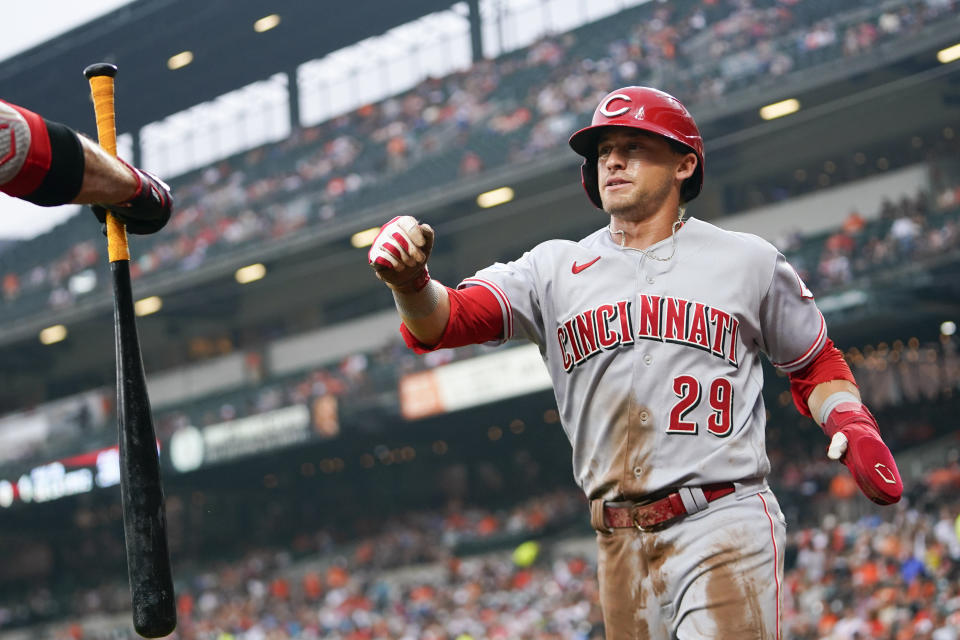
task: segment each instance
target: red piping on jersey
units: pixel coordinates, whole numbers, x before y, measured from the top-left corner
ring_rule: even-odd
[[[400,331],[407,346],[415,352],[421,354],[443,348],[450,348],[499,340],[503,337],[503,310],[496,294],[491,290],[483,286],[474,286],[459,290],[447,288],[450,304],[450,316],[443,334],[436,345],[426,345],[417,340],[405,325],[401,324]]]
[[[776,639],[780,640],[781,636],[780,627],[780,585],[778,571],[778,551],[775,536],[773,519],[768,510],[766,502],[761,494],[755,494],[762,500],[764,511],[770,523],[771,540],[773,545],[774,553],[774,575],[776,590]]]
[[[819,332],[817,337],[809,349],[800,357],[785,363],[772,363],[775,367],[786,370],[795,368],[804,365],[806,360],[812,356],[816,352],[819,345],[825,334],[825,321],[822,312],[820,315],[821,323]]]
[[[463,280],[457,289],[466,288],[465,285],[476,284],[489,288],[500,298],[504,313],[504,322],[506,327],[506,331],[503,338],[509,340],[513,335],[513,316],[512,307],[507,296],[498,285],[490,281],[478,278],[468,278]]]
[[[52,158],[50,142],[45,122],[42,117],[24,108],[5,102],[9,106],[22,115],[28,124],[31,135],[31,143],[23,165],[17,174],[9,181],[1,186],[3,192],[15,197],[22,197],[33,193],[42,183],[50,167]]]

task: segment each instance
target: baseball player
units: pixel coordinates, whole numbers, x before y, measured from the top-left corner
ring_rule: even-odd
[[[169,219],[172,211],[172,198],[169,187],[156,177],[106,153],[100,146],[65,126],[48,120],[22,107],[0,100],[0,191],[44,207],[71,203],[90,204],[100,223],[105,222],[105,206],[125,224],[128,231],[135,234],[147,234],[159,231]]]
[[[525,338],[538,344],[553,383],[564,430],[572,445],[574,477],[590,500],[591,523],[597,531],[601,601],[607,638],[779,639],[785,522],[777,501],[764,480],[770,469],[765,451],[761,353],[788,375],[798,411],[816,419],[830,438],[828,456],[846,464],[864,494],[881,505],[899,501],[903,482],[873,418],[861,402],[852,374],[830,339],[812,294],[777,249],[754,235],[726,231],[694,218],[684,219],[684,207],[700,193],[704,175],[704,146],[694,119],[676,98],[650,87],[625,87],[605,96],[596,110],[591,125],[573,134],[568,143],[583,158],[582,183],[591,202],[609,215],[609,224],[579,241],[553,240],[540,244],[514,262],[493,264],[450,290],[430,278],[426,263],[435,238],[431,228],[406,215],[385,224],[367,256],[378,277],[392,289],[407,344],[418,353],[440,348]]]

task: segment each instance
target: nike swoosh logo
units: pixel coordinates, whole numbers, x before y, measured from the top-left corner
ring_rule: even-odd
[[[572,266],[572,273],[577,274],[588,268],[601,259],[600,255],[589,262],[582,265],[578,265],[575,260]]]

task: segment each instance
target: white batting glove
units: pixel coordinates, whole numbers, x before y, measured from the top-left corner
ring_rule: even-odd
[[[846,451],[848,446],[848,438],[842,433],[837,431],[832,438],[827,451],[828,458],[832,460],[840,460]]]
[[[375,271],[377,276],[393,290],[403,293],[414,293],[424,288],[430,279],[426,263],[433,246],[434,236],[433,228],[426,224],[419,224],[416,219],[410,216],[399,216],[392,219],[381,228],[368,253],[368,262]]]

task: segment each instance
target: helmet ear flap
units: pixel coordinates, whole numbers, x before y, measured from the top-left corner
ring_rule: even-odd
[[[682,203],[688,203],[699,195],[702,187],[703,177],[702,169],[698,157],[698,164],[692,176],[684,181],[681,187],[681,197]]]
[[[599,192],[597,168],[595,158],[592,162],[590,158],[585,158],[581,168],[581,178],[583,187],[592,203],[598,208],[602,209],[603,207]]]

